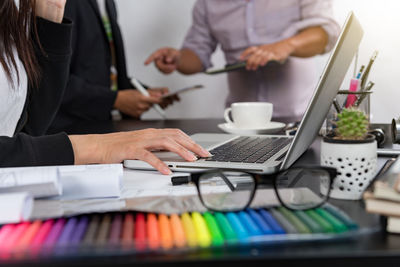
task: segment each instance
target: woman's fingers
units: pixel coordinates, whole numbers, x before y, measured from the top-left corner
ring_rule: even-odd
[[[171,173],[171,171],[166,164],[152,153],[151,152],[144,149],[140,152],[133,156],[137,159],[140,160],[141,160],[146,162],[165,175],[170,175]]]

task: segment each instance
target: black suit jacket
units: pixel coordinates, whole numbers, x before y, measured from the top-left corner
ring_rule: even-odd
[[[117,92],[110,90],[110,79],[111,53],[109,44],[96,0],[68,0],[66,5],[65,16],[74,22],[72,42],[72,55],[70,71],[70,75],[62,104],[49,132],[51,133],[66,129],[78,121],[93,120],[110,120],[113,107],[116,98]],[[117,21],[117,11],[113,0],[106,0],[107,9],[112,29],[116,55],[116,66],[118,74],[118,90],[133,88],[127,75],[124,49],[122,36]]]

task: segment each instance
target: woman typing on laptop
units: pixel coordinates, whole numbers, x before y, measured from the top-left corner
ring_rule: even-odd
[[[168,150],[176,153],[186,160],[191,161],[197,160],[195,154],[204,157],[209,156],[208,152],[202,148],[181,131],[173,129],[158,130],[154,129],[99,135],[67,135],[63,133],[52,135],[44,135],[58,110],[67,80],[71,50],[70,46],[72,25],[70,21],[63,19],[65,0],[1,0],[0,6],[0,167],[104,163],[119,163],[126,159],[137,159],[144,160],[164,174],[170,174],[169,168],[150,151],[157,150]]]

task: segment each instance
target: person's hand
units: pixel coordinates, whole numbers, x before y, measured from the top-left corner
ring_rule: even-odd
[[[180,101],[180,99],[178,95],[173,95],[168,97],[162,98],[162,96],[169,93],[169,89],[164,87],[165,88],[152,88],[148,89],[149,94],[154,97],[159,97],[161,101],[159,105],[164,109],[171,105],[176,101]]]
[[[158,50],[151,54],[146,60],[144,64],[147,65],[151,63],[152,62],[154,62],[157,68],[162,72],[166,74],[169,74],[176,70],[178,67],[180,55],[180,51],[173,48],[166,47]]]
[[[277,61],[281,63],[285,62],[288,57],[293,53],[294,47],[288,42],[284,40],[280,42],[272,44],[268,44],[259,46],[253,46],[246,49],[240,56],[240,61],[246,61],[246,70],[256,70],[260,67],[264,66],[270,61]]]
[[[155,104],[161,104],[162,101],[160,92],[155,92],[149,91],[150,96],[146,96],[136,90],[132,89],[128,89],[126,90],[122,90],[118,91],[116,99],[114,104],[114,108],[115,108],[123,113],[132,117],[139,118],[142,114],[148,110]]]
[[[175,153],[179,155],[184,159],[188,161],[194,161],[197,159],[196,155],[203,157],[209,157],[210,153],[194,142],[191,138],[181,131],[176,129],[148,129],[138,131],[114,133],[99,135],[73,135],[69,136],[74,152],[75,164],[108,163],[120,163],[127,159],[136,160],[142,160],[148,163],[163,174],[171,174],[170,170],[165,163],[155,156],[151,151],[167,150]]]
[[[64,12],[66,1],[67,0],[36,0],[36,4],[35,9],[36,15],[50,21],[57,23],[61,23],[64,16]]]

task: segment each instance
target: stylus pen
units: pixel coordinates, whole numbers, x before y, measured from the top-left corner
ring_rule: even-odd
[[[146,96],[150,96],[148,92],[137,80],[138,79],[132,78],[131,81],[132,83],[139,92]],[[154,104],[153,107],[163,118],[166,118],[165,112],[164,111],[158,104]]]

